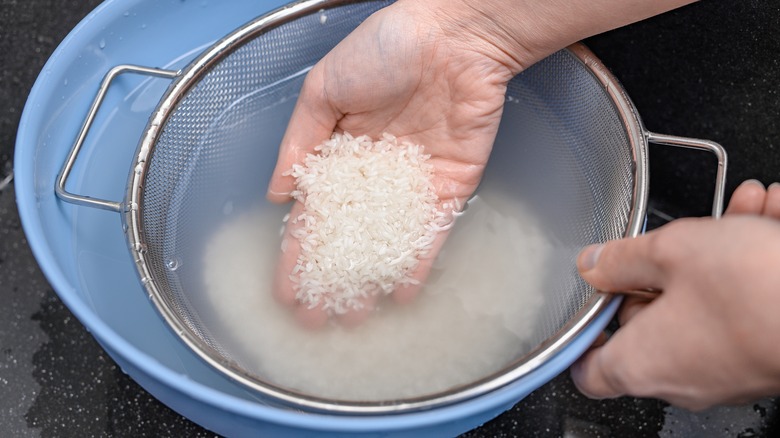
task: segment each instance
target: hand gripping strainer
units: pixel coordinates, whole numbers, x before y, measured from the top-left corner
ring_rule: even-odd
[[[586,244],[639,235],[645,218],[648,186],[648,142],[694,148],[715,152],[718,162],[713,217],[722,210],[726,156],[722,148],[713,142],[648,133],[624,90],[588,49],[578,44],[554,54],[513,79],[509,85],[503,120],[484,179],[508,188],[535,208],[563,248],[545,292],[546,299],[529,344],[521,347],[514,360],[498,372],[471,383],[441,392],[404,400],[369,401],[323,399],[274,384],[244,368],[228,347],[215,340],[193,303],[193,292],[201,287],[198,267],[206,233],[228,209],[238,209],[262,200],[276,157],[279,142],[305,75],[313,65],[368,16],[392,1],[303,0],[257,18],[219,41],[181,71],[121,65],[107,73],[54,187],[60,199],[74,204],[120,212],[131,252],[146,292],[169,326],[193,351],[219,371],[261,394],[266,402],[308,411],[354,414],[376,414],[406,412],[452,404],[485,394],[526,376],[567,347],[614,297],[596,292],[579,278],[574,261],[579,250]],[[68,193],[65,183],[110,84],[126,73],[174,79],[150,118],[131,166],[124,202],[114,202]]]

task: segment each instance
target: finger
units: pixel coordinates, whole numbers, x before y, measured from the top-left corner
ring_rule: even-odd
[[[295,202],[292,206],[289,214],[289,218],[286,223],[282,238],[281,250],[275,273],[272,290],[273,294],[277,301],[284,305],[291,307],[297,304],[296,293],[293,282],[290,277],[297,263],[301,250],[300,241],[292,235],[294,230],[300,227],[300,223],[295,223],[295,219],[303,212],[304,206],[301,202]]]
[[[631,297],[629,296],[624,299],[618,314],[618,319],[621,326],[625,325],[645,308],[650,303],[647,299],[636,297]]]
[[[444,242],[447,238],[448,231],[440,231],[431,245],[431,248],[425,256],[420,259],[420,262],[410,276],[417,284],[407,284],[399,286],[393,291],[393,299],[396,303],[403,304],[409,304],[415,299],[425,285],[425,281],[430,273],[437,256]]]
[[[648,306],[651,302],[646,299],[637,297],[625,297],[618,314],[618,319],[621,326],[628,324],[631,320]]]
[[[776,219],[780,219],[780,183],[775,182],[770,185],[767,190],[767,194],[763,204],[762,214],[765,216]]]
[[[663,339],[666,333],[659,333],[658,321],[659,315],[658,305],[654,302],[634,318],[632,322],[622,327],[603,345],[591,349],[572,366],[570,372],[576,387],[586,396],[594,399],[613,398],[625,395],[646,396],[664,383],[658,381],[658,386],[654,386],[654,376],[664,375],[664,370],[658,372],[657,368],[664,368],[667,362],[659,362],[655,356],[663,351],[656,346],[656,339]],[[662,346],[668,341],[662,341]]]
[[[584,395],[597,399],[618,397],[624,395],[661,398],[674,404],[689,407],[700,407],[705,402],[713,400],[719,389],[712,384],[713,374],[718,379],[730,375],[712,367],[712,355],[724,341],[714,336],[710,330],[698,330],[695,322],[688,321],[692,309],[681,309],[680,302],[672,299],[672,295],[662,295],[634,316],[629,323],[619,329],[603,346],[591,349],[571,367],[571,375],[575,384]]]
[[[767,192],[762,183],[754,179],[743,181],[733,193],[725,214],[761,214],[767,196]]]
[[[283,305],[292,308],[296,318],[302,326],[311,329],[316,329],[325,325],[330,318],[329,314],[319,306],[311,309],[305,304],[300,303],[296,296],[295,284],[290,278],[294,269],[297,264],[301,249],[300,241],[293,236],[293,232],[303,224],[294,220],[304,211],[304,205],[300,202],[295,202],[291,208],[290,215],[283,232],[282,249],[275,274],[273,286],[273,294],[277,301]],[[362,299],[362,308],[349,310],[344,314],[338,316],[338,322],[347,327],[354,327],[365,321],[376,308],[377,296]]]
[[[302,225],[294,219],[303,212],[304,206],[301,202],[296,201],[292,206],[284,229],[280,256],[274,279],[273,290],[274,296],[278,302],[292,309],[295,318],[301,326],[307,329],[314,330],[321,328],[326,324],[329,318],[328,313],[319,306],[312,308],[302,304],[297,300],[295,287],[291,277],[301,251],[300,241],[293,236],[293,232]]]
[[[428,253],[419,260],[419,264],[411,274],[410,277],[418,283],[399,286],[393,291],[392,295],[395,302],[405,305],[413,302],[425,285],[425,282],[431,270],[436,258],[440,251],[444,243],[449,232],[447,231],[440,231],[437,235]]]
[[[664,249],[655,244],[661,229],[639,237],[622,239],[608,242],[604,244],[587,246],[579,255],[577,265],[581,275],[585,280],[597,289],[609,292],[619,292],[623,290],[652,288],[663,289],[664,283],[665,271],[659,262],[662,256],[658,251]]]
[[[313,308],[309,308],[306,306],[302,305],[295,308],[294,313],[300,325],[307,329],[314,330],[318,329],[326,325],[329,319],[328,313],[319,306]]]
[[[307,153],[313,152],[315,147],[330,137],[340,117],[330,104],[325,90],[321,70],[321,61],[310,71],[305,80],[284,136],[281,143],[276,165],[269,183],[267,197],[270,201],[280,203],[289,201],[291,193],[295,186],[294,177],[283,174],[291,169],[293,164],[302,162]]]
[[[343,326],[351,328],[357,327],[367,320],[375,310],[379,297],[378,295],[373,295],[364,298],[360,301],[362,306],[358,309],[352,309],[343,314],[338,315],[338,322]]]
[[[394,301],[400,304],[405,305],[413,302],[423,288],[438,255],[447,239],[450,230],[445,230],[437,233],[429,251],[424,256],[419,259],[419,264],[411,274],[410,277],[417,282],[414,284],[403,285],[396,288],[392,293]],[[441,211],[446,211],[447,209],[440,207]]]
[[[602,352],[607,344],[603,346],[594,347],[589,350],[576,362],[570,367],[570,375],[575,385],[580,392],[587,397],[593,399],[616,398],[625,395],[625,391],[617,385],[613,384],[613,379],[609,377],[608,372],[602,364],[603,356]]]
[[[595,348],[599,347],[603,345],[607,342],[609,338],[606,332],[601,332],[593,343],[590,348]]]

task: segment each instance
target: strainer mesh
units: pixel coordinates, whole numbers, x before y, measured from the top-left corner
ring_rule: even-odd
[[[275,152],[281,139],[279,127],[284,125],[307,70],[370,14],[392,2],[376,1],[332,8],[291,21],[262,34],[232,52],[213,67],[193,86],[170,115],[158,140],[147,172],[142,203],[143,231],[147,245],[147,259],[161,297],[187,327],[224,358],[235,361],[211,336],[194,309],[192,292],[202,287],[199,256],[202,252],[203,234],[225,208],[244,205],[263,195]]]
[[[262,199],[285,125],[304,77],[309,68],[374,11],[393,2],[369,1],[342,5],[301,17],[256,36],[226,55],[188,90],[169,116],[156,143],[146,175],[140,205],[147,264],[162,301],[194,337],[203,341],[221,360],[252,377],[220,342],[214,339],[196,310],[196,290],[201,289],[201,258],[208,232],[227,212],[253,205]],[[530,341],[517,353],[520,358],[560,330],[585,304],[594,291],[579,278],[574,262],[577,252],[586,244],[622,237],[626,230],[634,186],[632,148],[621,120],[603,86],[573,54],[564,50],[542,61],[510,82],[503,120],[483,185],[499,185],[531,206],[543,220],[549,233],[559,242],[547,284],[545,303]]]
[[[576,272],[576,255],[585,245],[620,238],[625,234],[633,199],[634,173],[632,149],[623,123],[611,99],[589,69],[569,51],[561,51],[533,66],[510,82],[501,127],[485,177],[485,184],[503,186],[504,190],[518,193],[518,197],[530,203],[558,244],[550,266],[550,272],[545,293],[547,297],[534,334],[527,348],[532,349],[555,334],[583,307],[594,291]]]

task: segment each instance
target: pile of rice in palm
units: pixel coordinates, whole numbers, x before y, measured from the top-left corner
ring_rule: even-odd
[[[360,309],[366,297],[390,293],[399,286],[419,283],[412,275],[421,258],[429,252],[438,232],[451,228],[454,215],[439,210],[439,201],[432,183],[432,167],[422,146],[400,141],[387,133],[377,142],[366,136],[354,137],[347,133],[336,133],[327,141],[315,148],[316,153],[307,155],[302,164],[296,164],[286,174],[295,178],[297,188],[290,194],[304,205],[303,213],[291,219],[295,227],[292,235],[300,241],[301,251],[290,277],[295,289],[297,300],[310,308],[319,306],[331,313],[342,314],[352,309]],[[453,208],[447,202],[442,208]]]

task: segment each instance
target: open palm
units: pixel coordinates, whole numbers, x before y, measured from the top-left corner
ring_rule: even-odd
[[[441,203],[456,199],[462,203],[473,193],[479,183],[496,135],[503,107],[507,82],[513,75],[511,69],[491,55],[488,45],[475,36],[471,43],[462,37],[453,38],[434,16],[416,9],[408,3],[398,3],[372,15],[316,65],[308,74],[282,143],[277,164],[270,183],[268,198],[275,202],[287,202],[294,187],[294,178],[282,175],[337,130],[377,138],[385,131],[403,140],[424,145],[434,169],[433,182]],[[292,224],[288,224],[287,247],[280,260],[274,290],[281,302],[296,306],[295,296],[289,276],[300,252],[297,240],[290,236]],[[432,250],[413,274],[414,279],[424,280],[447,233],[441,233]],[[299,308],[300,316],[306,324],[317,326],[328,319],[323,310]],[[418,287],[400,287],[393,295],[398,301],[409,301],[415,296]],[[352,321],[362,319],[373,307],[373,302],[367,302],[364,309],[344,316]],[[297,201],[291,213],[294,218],[304,207]]]

